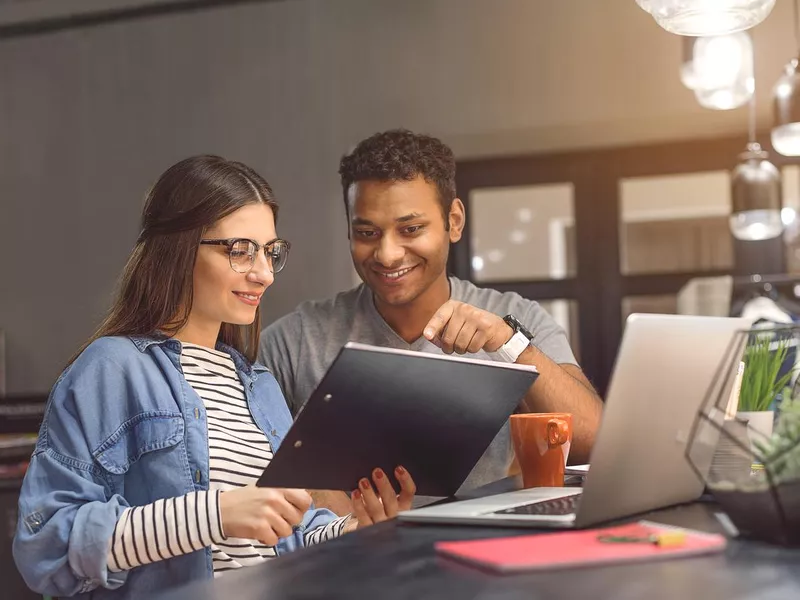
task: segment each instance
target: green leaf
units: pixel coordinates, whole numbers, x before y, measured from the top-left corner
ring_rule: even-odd
[[[739,411],[767,411],[776,396],[792,379],[795,372],[794,368],[787,373],[779,376],[780,371],[789,352],[790,339],[783,339],[773,342],[770,335],[756,335],[755,339],[746,347],[743,358],[745,365],[739,401]],[[773,350],[770,345],[776,345]]]

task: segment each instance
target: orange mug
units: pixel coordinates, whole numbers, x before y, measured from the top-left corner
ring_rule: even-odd
[[[510,416],[510,428],[516,459],[522,475],[524,487],[560,487],[564,485],[564,473],[572,438],[572,415],[567,413],[529,413]]]

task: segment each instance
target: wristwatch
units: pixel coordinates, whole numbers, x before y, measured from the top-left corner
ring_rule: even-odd
[[[493,353],[497,360],[512,363],[516,362],[519,357],[522,353],[530,344],[533,336],[520,322],[517,318],[508,313],[503,319],[512,329],[514,332],[511,338],[502,346]]]

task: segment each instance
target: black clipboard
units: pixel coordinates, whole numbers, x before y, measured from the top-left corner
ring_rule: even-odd
[[[353,491],[361,477],[369,477],[375,467],[381,467],[399,490],[393,474],[397,465],[402,464],[414,477],[418,494],[429,496],[453,496],[538,376],[535,367],[454,356],[385,348],[350,342],[344,346],[297,418],[258,481],[258,486]]]

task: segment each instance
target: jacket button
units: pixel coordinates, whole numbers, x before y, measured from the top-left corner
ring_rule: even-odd
[[[273,436],[277,436],[277,430],[273,429],[271,432],[272,437]]]
[[[200,418],[200,413],[199,408],[195,408],[194,410],[195,418],[198,419]]]
[[[200,483],[201,479],[201,473],[199,469],[195,471],[195,478],[197,483]]]

